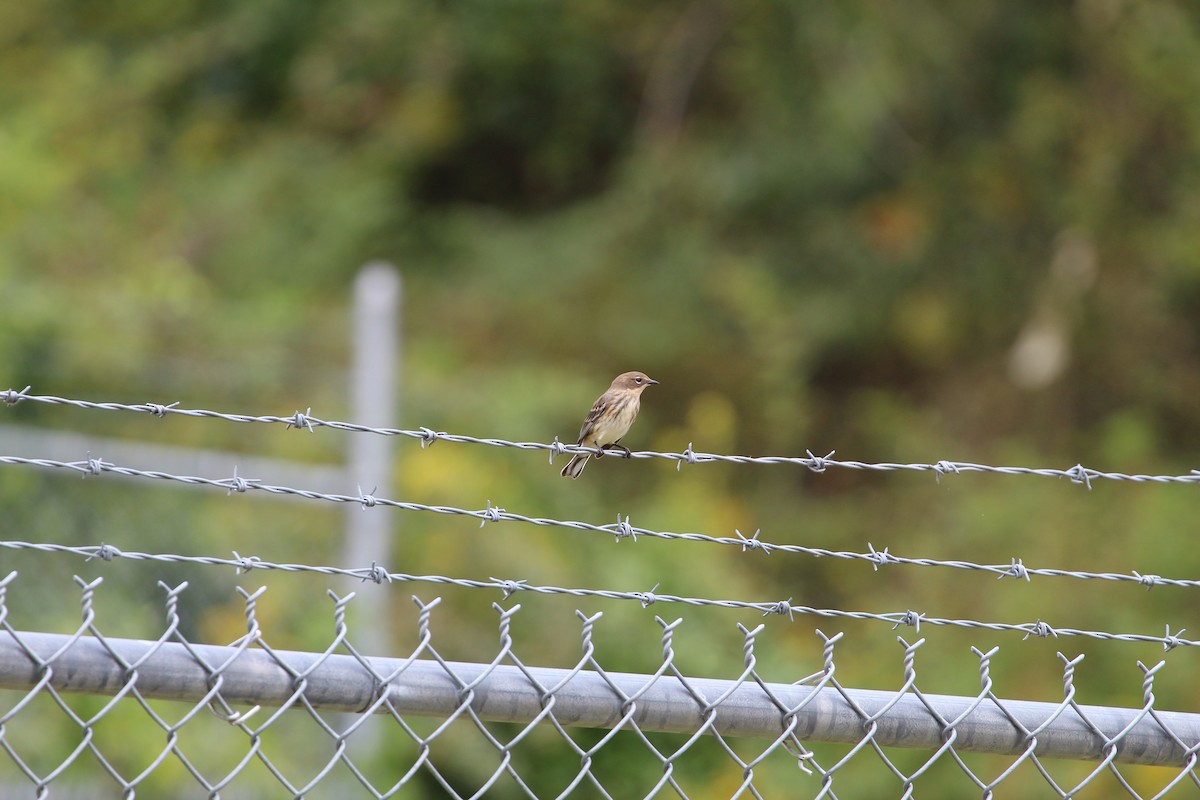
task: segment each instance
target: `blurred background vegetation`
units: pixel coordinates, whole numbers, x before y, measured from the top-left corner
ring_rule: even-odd
[[[585,0],[95,3],[0,3],[0,386],[96,400],[173,402],[237,413],[348,417],[349,285],[363,262],[382,257],[399,265],[405,284],[401,425],[521,440],[573,439],[586,408],[617,372],[638,368],[658,379],[627,442],[632,448],[797,455],[809,450],[869,461],[968,461],[1181,475],[1195,467],[1200,430],[1200,10],[1191,2],[1100,0],[904,4]],[[642,527],[723,535],[760,529],[766,541],[920,557],[1196,578],[1194,488],[985,476],[886,475],[606,459],[570,483],[541,454],[397,442],[397,481],[378,496],[608,523],[620,512]],[[1196,626],[1193,590],[1061,580],[997,581],[978,574],[767,555],[681,542],[639,541],[394,512],[398,572],[676,594],[971,619],[1150,634]],[[979,670],[967,647],[999,647],[997,694],[1048,701],[1062,695],[1059,652],[1088,655],[1079,672],[1082,702],[1140,705],[1141,661],[1165,657],[1155,646],[882,625],[520,595],[516,650],[530,664],[572,665],[579,651],[577,609],[606,612],[597,633],[601,663],[612,669],[654,669],[659,659],[657,615],[686,619],[676,638],[685,673],[732,677],[742,662],[737,624],[764,624],[763,677],[787,683],[820,669],[818,628],[848,633],[837,662],[843,684],[882,689],[901,685],[899,634],[928,640],[917,663],[925,692],[977,692]],[[51,475],[13,467],[0,472],[6,538],[201,555],[253,554],[276,562],[334,563],[340,550],[341,510]],[[23,571],[9,598],[16,627],[70,629],[71,574],[108,577],[99,599],[105,632],[152,637],[161,617],[159,580],[190,583],[183,608],[192,636],[228,642],[245,626],[233,584],[273,587],[259,607],[274,647],[322,647],[332,633],[321,579],[3,554],[0,564]],[[321,462],[342,460],[346,435],[23,405],[7,410],[2,421]],[[446,599],[434,616],[435,640],[448,658],[492,658],[497,638],[493,596],[420,585],[383,586],[405,644],[416,641],[410,593]],[[1194,711],[1197,653],[1173,650],[1158,688],[1159,706]],[[606,784],[617,796],[641,795],[662,771],[615,744]],[[538,791],[557,793],[575,770],[552,739],[534,740],[521,775],[543,774]],[[436,754],[464,788],[493,769],[477,740]],[[896,789],[894,778],[868,754],[846,785],[864,795]],[[739,782],[721,755],[689,767],[714,798]],[[796,790],[794,766],[755,781],[767,795]],[[244,753],[244,742],[217,735],[190,746],[201,753]],[[1049,790],[1031,768],[1005,781],[1030,797]],[[926,779],[935,792],[969,785],[952,765]],[[374,765],[381,785],[403,774],[390,757]],[[1163,771],[1131,771],[1131,781],[1164,784]]]

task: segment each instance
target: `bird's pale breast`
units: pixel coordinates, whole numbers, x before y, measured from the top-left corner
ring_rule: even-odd
[[[636,394],[630,393],[625,396],[618,398],[612,407],[610,413],[603,415],[595,421],[591,434],[591,438],[595,446],[600,447],[617,441],[627,433],[637,416],[640,406],[640,399]]]

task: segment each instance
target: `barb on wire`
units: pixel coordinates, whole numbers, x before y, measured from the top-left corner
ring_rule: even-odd
[[[650,592],[561,587],[531,584],[525,579],[514,580],[493,577],[486,581],[445,576],[390,573],[374,561],[369,567],[349,568],[293,563],[273,563],[254,556],[242,556],[234,552],[231,558],[117,550],[108,546],[79,546],[0,540],[0,549],[73,555],[89,560],[104,551],[102,558],[226,567],[233,567],[239,576],[253,569],[352,577],[379,583],[424,583],[500,591],[506,599],[519,592],[631,601],[646,607],[655,603],[676,603],[696,607],[711,607],[788,617],[790,622],[797,614],[828,618],[863,620],[883,622],[896,628],[904,624],[917,630],[924,625],[1021,633],[1025,637],[1081,637],[1099,640],[1160,644],[1167,650],[1182,646],[1200,646],[1200,642],[1182,638],[1183,629],[1173,636],[1168,626],[1163,636],[1119,633],[1070,628],[1053,628],[1040,619],[1032,623],[1004,623],[932,617],[913,610],[884,613],[852,611],[793,604],[793,600],[760,602],[692,597],[658,593],[658,583]]]
[[[227,494],[257,492],[342,504],[351,503],[366,508],[382,507],[479,519],[481,526],[489,522],[513,522],[611,535],[618,543],[627,538],[635,542],[641,537],[671,541],[687,541],[735,547],[744,552],[760,551],[767,554],[779,552],[816,557],[868,562],[875,569],[892,564],[984,572],[1002,578],[1060,577],[1133,583],[1148,588],[1155,586],[1200,587],[1200,580],[1172,578],[1142,574],[1136,571],[1130,573],[1096,572],[1026,566],[1021,559],[1014,558],[1007,564],[981,564],[968,561],[902,557],[892,554],[886,547],[879,551],[868,543],[869,552],[840,551],[799,545],[774,543],[759,539],[760,530],[751,538],[735,530],[735,536],[717,536],[695,532],[660,531],[631,525],[628,516],[618,515],[615,523],[595,524],[581,521],[529,516],[512,512],[489,501],[487,507],[479,510],[395,500],[363,494],[360,487],[354,494],[333,494],[286,486],[267,484],[257,479],[231,478],[208,478],[129,468],[94,459],[73,462],[0,455],[0,464],[62,469],[87,475],[111,473],[126,477],[159,480],[226,490]]]
[[[810,449],[805,456],[741,456],[695,451],[690,443],[683,452],[632,451],[630,458],[673,460],[677,465],[721,462],[741,464],[793,464],[820,473],[832,468],[879,472],[929,472],[939,482],[943,476],[976,473],[1063,478],[1090,489],[1095,479],[1141,483],[1200,484],[1200,470],[1183,475],[1132,474],[1097,470],[1077,464],[1065,469],[991,465],[942,459],[926,463],[880,462],[834,459],[832,450],[827,456],[815,456]],[[80,409],[147,413],[160,418],[169,414],[239,423],[276,424],[312,432],[319,427],[342,431],[418,439],[423,448],[439,441],[536,451],[548,451],[550,456],[582,453],[597,454],[597,449],[562,443],[556,438],[551,442],[514,441],[441,432],[425,427],[410,429],[371,426],[342,421],[324,420],[311,415],[311,408],[285,416],[233,414],[203,409],[179,408],[178,404],[97,402],[29,393],[30,386],[20,391],[12,389],[0,392],[0,398],[7,407],[29,402],[76,407]]]

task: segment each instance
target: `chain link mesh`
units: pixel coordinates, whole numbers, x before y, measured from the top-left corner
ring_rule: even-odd
[[[991,622],[937,617],[913,610],[866,612],[798,605],[789,600],[730,600],[643,591],[540,585],[515,577],[483,580],[396,572],[379,563],[341,568],[245,556],[219,557],[9,539],[0,542],[0,553],[186,568],[233,569],[239,577],[257,571],[439,587],[436,591],[496,592],[499,635],[492,655],[457,661],[449,650],[464,645],[460,632],[435,640],[440,602],[415,598],[415,620],[388,620],[412,628],[416,643],[400,656],[360,651],[346,619],[353,597],[331,593],[333,638],[322,646],[293,649],[293,637],[264,621],[265,593],[241,588],[245,632],[227,644],[205,644],[204,626],[187,622],[186,583],[162,584],[164,628],[132,631],[129,619],[102,618],[95,601],[104,579],[78,579],[83,622],[67,632],[23,628],[8,602],[47,577],[0,573],[0,796],[59,797],[637,797],[913,796],[924,789],[994,796],[1162,796],[1199,788],[1200,715],[1161,709],[1154,691],[1167,663],[1138,664],[1137,702],[1124,707],[1081,704],[1075,675],[1083,656],[1059,655],[1062,695],[1038,701],[1007,699],[992,681],[997,649],[971,649],[980,673],[975,691],[934,695],[940,670],[917,669],[926,640],[898,638],[896,679],[891,689],[848,688],[836,673],[847,638],[816,631],[821,656],[781,673],[760,665],[766,627],[738,625],[740,667],[713,678],[683,655],[675,639],[685,620],[656,617],[661,642],[650,668],[643,647],[599,645],[602,615],[578,612],[578,656],[568,664],[533,665],[518,654],[543,649],[512,631],[524,596],[630,601],[648,609],[714,609],[902,627],[919,637],[922,624],[966,630],[1160,645],[1164,651],[1199,644],[1167,626],[1163,635],[1055,627],[1046,622]],[[1027,581],[1034,577],[1193,589],[1200,581],[1181,577],[1029,567],[1018,557],[1004,565],[904,557],[870,547],[865,554],[777,543],[735,531],[735,536],[655,530],[631,525],[628,516],[603,524],[517,514],[491,504],[476,510],[392,500],[369,493],[340,494],[275,484],[244,476],[210,478],[123,467],[90,455],[75,461],[0,455],[0,463],[96,477],[104,474],[219,490],[451,516],[602,534],[633,545],[639,537],[732,547],[751,558],[781,554],[890,566],[962,570]],[[286,417],[235,415],[169,405],[102,403],[30,394],[27,390],[0,392],[0,400],[143,413],[416,438],[423,447],[443,441],[567,454],[580,449],[559,443],[520,442],[323,421],[306,412]],[[818,472],[831,468],[1056,477],[1087,486],[1094,478],[1164,484],[1194,484],[1200,476],[1002,467],[944,461],[925,464],[875,464],[820,457],[752,457],[697,453],[690,447],[681,453],[640,452],[632,456],[694,463],[797,464]],[[562,641],[563,626],[541,615],[535,621]],[[623,672],[634,649],[643,664]]]
[[[66,796],[84,784],[123,798],[194,789],[204,796],[331,796],[347,791],[374,797],[404,796],[493,797],[778,796],[782,793],[834,797],[861,792],[860,773],[881,766],[900,796],[911,796],[927,773],[953,771],[960,786],[988,797],[1007,780],[1027,788],[1034,773],[1047,796],[1073,797],[1086,787],[1158,797],[1184,782],[1200,787],[1195,769],[1200,741],[1200,715],[1163,712],[1155,707],[1154,680],[1164,663],[1142,666],[1141,707],[1123,709],[1081,705],[1074,674],[1080,659],[1062,658],[1064,696],[1057,702],[1006,701],[996,694],[989,671],[996,651],[976,651],[981,682],[975,696],[928,695],[918,680],[917,657],[923,642],[898,640],[903,649],[900,687],[893,691],[849,689],[838,681],[835,654],[842,635],[824,636],[818,671],[788,683],[771,682],[759,672],[756,650],[763,627],[739,628],[744,639],[741,673],[721,679],[691,677],[677,655],[674,637],[683,620],[661,620],[661,664],[650,673],[612,671],[593,636],[602,614],[580,617],[580,657],[568,668],[531,667],[521,659],[510,627],[521,606],[493,606],[498,614],[498,649],[488,662],[455,662],[435,646],[433,617],[440,600],[416,601],[417,646],[404,658],[367,657],[355,648],[344,616],[350,597],[331,595],[334,637],[322,651],[276,650],[258,619],[264,590],[243,593],[247,633],[226,646],[198,645],[182,633],[180,607],[186,585],[164,585],[166,626],[154,639],[126,639],[104,635],[94,597],[103,579],[79,583],[84,620],[71,634],[19,631],[8,617],[6,596],[19,583],[11,573],[0,586],[0,727],[0,789],[15,797],[22,786],[43,798],[62,787]],[[367,727],[384,729],[387,757],[355,750]],[[1085,771],[1060,768],[1059,758],[1087,759]]]

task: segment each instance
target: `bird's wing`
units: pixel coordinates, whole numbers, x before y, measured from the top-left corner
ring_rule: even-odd
[[[576,445],[582,445],[585,440],[591,432],[596,422],[605,412],[608,408],[612,399],[607,392],[598,398],[586,417],[580,431],[579,439]]]

